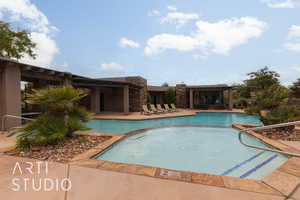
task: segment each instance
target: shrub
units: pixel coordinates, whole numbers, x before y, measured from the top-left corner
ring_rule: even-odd
[[[168,88],[166,92],[165,93],[165,99],[167,104],[176,104],[176,93],[174,88]]]
[[[287,106],[281,106],[279,107],[278,107],[269,111],[266,115],[266,116],[262,118],[262,121],[267,125],[282,123],[290,122],[293,121],[300,120],[300,110],[295,107]],[[279,129],[290,130],[288,131],[293,130],[294,126],[289,126],[291,127],[283,128],[281,128]]]
[[[34,93],[29,95],[28,104],[40,105],[45,106],[47,112],[41,115],[35,120],[28,123],[21,127],[19,131],[23,133],[19,137],[17,145],[20,148],[29,148],[33,146],[51,144],[56,144],[62,142],[69,137],[72,137],[75,131],[84,130],[89,130],[83,123],[86,122],[90,119],[90,114],[84,109],[77,106],[78,101],[85,96],[85,93],[81,90],[70,87],[64,86],[66,87],[51,87],[46,89],[38,90],[34,90]]]
[[[147,104],[152,104],[153,103],[151,95],[148,93],[147,94]]]

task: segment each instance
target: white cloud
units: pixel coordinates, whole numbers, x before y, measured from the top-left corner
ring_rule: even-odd
[[[47,17],[33,4],[28,0],[0,0],[0,15],[4,20],[19,24],[24,28],[31,31],[31,38],[37,45],[35,52],[37,54],[37,58],[35,61],[27,56],[19,61],[24,62],[31,64],[40,65],[47,67],[49,67],[53,59],[55,54],[59,52],[58,48],[55,41],[53,39],[53,35],[59,30],[50,24]]]
[[[147,45],[144,51],[146,55],[150,55],[157,54],[167,49],[172,49],[180,51],[190,51],[196,49],[198,45],[198,41],[194,38],[190,36],[167,34],[163,34],[155,35],[147,41]]]
[[[299,73],[300,73],[300,67],[293,67],[295,68],[291,68],[294,70]]]
[[[215,23],[211,23],[204,21],[200,21],[196,22],[197,30],[189,35],[163,34],[156,35],[152,37],[147,41],[147,45],[144,50],[145,55],[152,55],[157,54],[163,51],[168,49],[172,49],[180,51],[198,51],[193,55],[201,55],[201,57],[206,57],[210,54],[213,53],[225,55],[228,55],[231,49],[237,46],[247,43],[249,39],[259,37],[265,31],[267,26],[266,23],[255,18],[249,17],[238,18],[228,19],[222,20]]]
[[[160,16],[160,12],[157,10],[153,10],[149,12],[148,11],[148,16],[151,17],[156,16]]]
[[[171,11],[177,11],[177,7],[170,5],[166,7],[168,8],[167,9]]]
[[[172,23],[177,25],[177,28],[179,28],[191,21],[199,19],[199,15],[195,13],[187,13],[175,12],[171,12],[166,15],[166,16],[161,19],[161,24],[166,23]]]
[[[32,32],[31,34],[31,38],[37,45],[36,50],[35,48],[35,53],[38,55],[36,59],[34,60],[26,55],[25,56],[21,61],[27,63],[35,65],[39,65],[48,67],[52,61],[54,57],[55,54],[59,52],[59,50],[56,45],[55,41],[45,34],[44,33]]]
[[[300,26],[294,25],[292,25],[289,29],[288,39],[286,43],[284,45],[285,48],[291,51],[293,51],[300,52]]]
[[[128,46],[134,48],[139,48],[140,46],[140,44],[132,40],[127,39],[127,38],[124,37],[120,39],[119,44],[121,47],[126,47]]]
[[[109,63],[103,63],[101,66],[100,70],[101,72],[116,73],[124,72],[124,68],[125,70],[124,66],[121,65],[117,63],[113,62]]]
[[[264,2],[268,7],[273,8],[295,8],[300,6],[300,1],[298,0],[262,0],[263,4]]]

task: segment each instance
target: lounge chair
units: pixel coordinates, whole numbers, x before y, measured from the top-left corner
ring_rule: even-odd
[[[169,112],[175,112],[175,110],[171,108],[170,108],[168,104],[164,104],[165,109]]]
[[[175,105],[173,104],[171,104],[171,108],[176,112],[177,112],[177,109]]]
[[[160,104],[157,104],[157,110],[163,112],[169,112],[167,110],[162,108]]]
[[[143,105],[142,108],[142,109],[141,113],[145,115],[150,115],[154,113],[154,112],[148,109],[147,105]]]
[[[158,114],[161,113],[163,112],[161,111],[160,111],[157,109],[156,108],[154,105],[155,104],[150,104],[150,108],[152,112],[153,110],[153,112]]]

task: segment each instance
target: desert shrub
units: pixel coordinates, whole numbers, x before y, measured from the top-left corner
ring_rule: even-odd
[[[153,102],[151,95],[148,93],[147,94],[147,104],[152,104]]]
[[[165,93],[165,99],[167,104],[176,104],[176,93],[174,88],[168,88],[166,92]]]
[[[281,106],[271,110],[267,113],[265,117],[262,118],[262,121],[267,125],[282,123],[290,122],[300,120],[300,111],[298,108],[289,106]],[[286,130],[290,131],[294,129],[294,126],[291,126],[283,128],[278,128],[281,130]]]
[[[56,144],[62,142],[69,137],[72,137],[74,132],[82,130],[88,130],[88,128],[83,124],[90,119],[90,114],[83,108],[78,107],[78,101],[86,95],[82,90],[72,88],[72,87],[64,86],[66,87],[51,87],[46,89],[38,90],[34,90],[34,93],[29,95],[28,102],[29,104],[45,106],[47,111],[43,114],[39,116],[36,120],[30,122],[21,127],[19,131],[23,133],[18,138],[17,146],[20,148],[28,148],[39,145]]]
[[[261,108],[257,106],[252,106],[250,107],[250,106],[245,109],[245,113],[251,115],[255,115],[259,116],[260,114],[260,112]]]

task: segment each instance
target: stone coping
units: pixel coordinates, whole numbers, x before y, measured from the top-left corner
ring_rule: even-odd
[[[265,177],[261,180],[244,179],[240,178],[193,172],[159,168],[154,166],[148,166],[133,164],[122,163],[92,159],[96,156],[104,152],[123,139],[131,135],[142,133],[149,130],[172,127],[210,127],[208,126],[200,126],[178,125],[176,126],[167,126],[143,129],[138,130],[123,134],[103,134],[87,132],[77,132],[76,134],[82,135],[99,136],[111,136],[111,138],[91,149],[74,157],[70,162],[71,165],[77,165],[85,167],[92,168],[114,171],[125,173],[147,176],[163,179],[167,179],[192,183],[228,188],[229,189],[239,190],[253,192],[276,195],[288,197],[292,195],[295,190],[300,186],[300,158],[292,157],[290,158],[277,169]],[[265,137],[253,131],[249,131],[248,134],[273,147],[288,152],[299,153],[300,151],[282,143]],[[235,124],[234,123],[233,128],[238,129],[243,129],[251,127],[251,125]],[[0,136],[1,139],[7,138],[16,139],[11,137],[7,137],[15,132],[11,131]],[[225,128],[227,127],[222,127],[216,126],[219,128]]]
[[[70,164],[85,167],[106,170],[132,174],[152,177],[156,178],[173,180],[220,187],[237,190],[260,193],[276,195],[287,197],[291,196],[296,189],[300,186],[300,158],[292,157],[289,159],[277,169],[265,177],[261,180],[245,179],[240,178],[201,173],[160,168],[160,167],[123,163],[92,159],[96,156],[104,152],[123,139],[131,135],[138,134],[150,130],[161,128],[173,127],[175,126],[168,126],[164,127],[161,127],[142,129],[119,135],[110,134],[112,138],[85,152],[75,157],[71,160]],[[285,151],[298,153],[299,151],[277,141],[266,138],[252,131],[250,135],[273,147]],[[235,124],[232,128],[243,129],[250,127],[248,125]],[[106,134],[90,133],[79,133],[84,134],[98,136],[108,135]],[[187,125],[176,126],[177,127],[192,127]],[[202,126],[191,126],[194,127],[204,127]]]
[[[178,117],[193,116],[198,114],[199,113],[233,113],[244,114],[244,110],[208,110],[190,109],[178,109],[178,112],[168,113],[164,113],[148,115],[144,115],[137,112],[134,112],[127,115],[125,115],[122,113],[106,113],[103,115],[95,115],[91,118],[96,120],[98,119],[105,120],[132,120],[136,121],[145,120],[155,119],[170,118]]]

